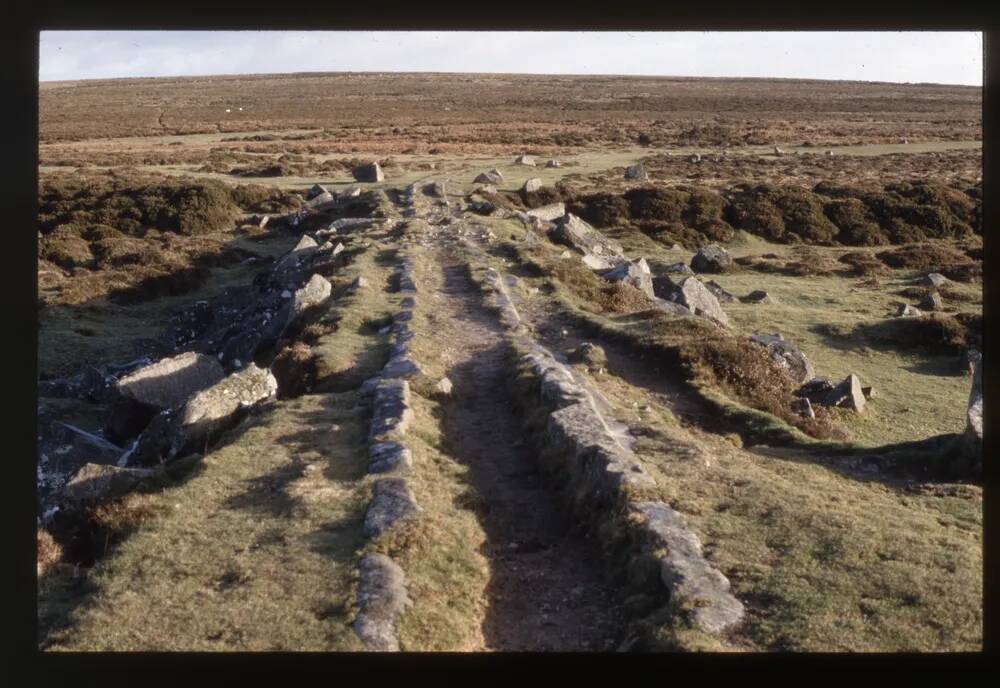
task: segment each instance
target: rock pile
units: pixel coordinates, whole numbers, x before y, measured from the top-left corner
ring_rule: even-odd
[[[611,240],[581,219],[571,213],[567,213],[559,219],[553,234],[553,238],[581,254],[585,263],[593,269],[609,269],[625,260],[624,251],[618,243]]]

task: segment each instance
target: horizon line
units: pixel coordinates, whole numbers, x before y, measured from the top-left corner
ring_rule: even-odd
[[[822,82],[872,84],[887,84],[907,86],[938,86],[976,88],[982,90],[983,84],[872,80],[802,77],[762,76],[701,76],[657,74],[588,73],[566,72],[483,72],[437,71],[371,70],[360,70],[338,71],[275,72],[231,72],[204,74],[188,74],[144,76],[90,77],[74,79],[39,79],[37,83],[66,83],[92,81],[97,82],[145,79],[184,79],[246,76],[247,77],[373,74],[400,74],[492,76],[600,77],[670,79],[719,80],[735,80]]]

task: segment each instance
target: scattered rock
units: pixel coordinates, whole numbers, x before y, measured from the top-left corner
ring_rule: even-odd
[[[121,396],[135,402],[161,410],[179,406],[195,393],[213,385],[225,378],[224,370],[215,357],[193,352],[188,352],[173,357],[167,358],[141,368],[118,380],[116,387]]]
[[[797,396],[809,399],[814,404],[819,402],[832,392],[834,385],[829,380],[822,378],[813,378],[796,390],[795,394]]]
[[[475,183],[494,185],[500,185],[503,181],[503,177],[499,170],[494,169],[480,174],[474,179]],[[492,192],[495,193],[495,188]]]
[[[655,297],[650,269],[644,258],[624,263],[603,274],[603,278],[610,281],[621,281],[638,289],[651,298]]]
[[[695,153],[690,156],[689,155],[688,161],[691,163],[700,163],[702,159],[700,154]]]
[[[767,291],[760,290],[755,290],[740,299],[743,303],[773,303],[774,301]]]
[[[357,166],[352,170],[352,174],[356,181],[371,183],[384,181],[384,174],[381,167],[378,162],[373,162],[368,164]]]
[[[515,165],[532,166],[537,165],[533,156],[525,155],[521,155],[516,158],[514,162]]]
[[[944,303],[942,298],[937,291],[933,291],[925,296],[918,304],[919,307],[927,311],[940,311],[944,309]]]
[[[556,220],[566,214],[564,203],[559,202],[553,204],[547,205],[532,209],[527,210],[526,214],[530,217],[536,218],[548,222]]]
[[[615,264],[624,261],[624,251],[618,243],[608,238],[580,218],[570,213],[566,213],[558,222],[553,234],[556,239],[576,250],[585,256],[589,254],[603,259],[609,263]]]
[[[357,276],[352,282],[350,286],[352,290],[367,288],[370,284],[369,280],[363,276]]]
[[[313,238],[308,235],[303,235],[294,248],[277,261],[274,267],[274,272],[291,269],[295,267],[304,260],[312,256],[318,249],[318,244]]]
[[[860,380],[855,374],[849,374],[847,378],[829,392],[823,400],[824,405],[831,406],[842,406],[856,411],[860,413],[864,410],[865,404],[865,397],[862,391]]]
[[[906,303],[900,303],[897,308],[896,317],[920,317],[924,315],[924,313],[918,309]]]
[[[546,163],[545,167],[550,168],[557,168],[561,167],[561,165],[558,161],[554,159],[549,159]]]
[[[949,282],[949,281],[946,277],[939,273],[930,273],[921,278],[920,283],[926,286],[930,286],[935,288],[939,288]]]
[[[694,277],[687,277],[680,282],[677,289],[672,296],[674,301],[687,308],[695,314],[709,318],[725,326],[729,326],[729,320],[715,296],[706,288],[704,284]]]
[[[641,164],[634,164],[627,167],[625,171],[625,178],[631,180],[648,180],[648,175],[643,165]]]
[[[811,419],[815,419],[816,416],[811,403],[809,399],[804,397],[794,399],[791,405],[791,408],[793,412],[801,416]]]
[[[862,393],[865,399],[868,400],[872,399],[875,395],[875,390],[871,385],[866,387],[862,387]]]
[[[121,496],[135,489],[140,482],[153,474],[153,470],[123,468],[111,465],[88,463],[81,467],[64,487],[60,496],[60,502],[72,508],[77,508]]]
[[[696,272],[707,273],[720,273],[725,272],[731,268],[733,261],[729,253],[722,247],[716,244],[713,244],[700,248],[693,257],[690,264],[692,269]]]
[[[723,287],[713,280],[709,280],[705,285],[721,303],[732,303],[738,301],[737,297],[723,288]]]
[[[289,323],[308,308],[321,304],[329,297],[332,291],[332,286],[328,280],[318,274],[313,274],[305,286],[295,292],[293,298],[292,308],[290,310]]]
[[[981,473],[982,469],[983,413],[983,399],[981,361],[977,361],[974,366],[973,382],[968,403],[966,416],[967,426],[964,434],[965,452],[969,458],[970,467],[973,473]]]
[[[793,382],[802,384],[813,378],[814,373],[812,365],[803,353],[793,344],[783,339],[782,335],[776,333],[772,335],[766,334],[756,334],[750,337],[751,341],[765,347],[773,360],[782,368]]]
[[[361,188],[357,186],[350,186],[340,193],[338,197],[345,198],[358,198],[361,194]]]
[[[965,362],[968,372],[973,375],[975,374],[975,367],[982,359],[982,354],[979,350],[973,349],[966,350],[965,358]]]
[[[139,438],[136,448],[130,453],[128,465],[151,465],[164,460],[169,460],[189,450],[203,450],[205,445],[212,437],[225,430],[240,417],[240,412],[274,396],[277,391],[277,381],[269,370],[259,368],[251,361],[244,369],[231,375],[214,385],[197,393],[179,410],[166,410],[157,415]]]
[[[669,265],[664,268],[665,272],[673,274],[673,273],[685,275],[695,275],[694,271],[685,263],[680,262]]]
[[[538,191],[542,186],[542,180],[539,178],[531,178],[526,180],[522,188],[522,192],[528,193]]]

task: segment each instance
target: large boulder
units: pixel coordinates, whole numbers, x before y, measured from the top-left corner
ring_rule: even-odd
[[[672,295],[672,300],[687,308],[696,315],[705,317],[725,326],[729,325],[728,317],[716,298],[702,282],[693,277],[687,277],[680,282]]]
[[[948,283],[949,281],[945,276],[939,273],[929,273],[919,280],[922,285],[938,288]]]
[[[82,466],[67,483],[60,494],[61,504],[72,509],[94,504],[121,496],[132,491],[145,479],[150,477],[153,473],[151,469],[124,468],[115,466],[89,463]]]
[[[731,268],[733,261],[729,253],[722,247],[716,244],[713,244],[700,248],[692,258],[690,266],[695,272],[704,273],[720,273],[725,272]]]
[[[119,379],[116,386],[120,395],[134,402],[162,410],[180,405],[195,393],[215,384],[224,378],[225,372],[216,357],[193,352],[186,352],[157,362],[139,369]]]
[[[529,193],[537,191],[542,188],[542,180],[539,178],[531,178],[526,180],[521,190],[526,193]]]
[[[474,180],[475,183],[491,185],[500,185],[503,181],[503,175],[498,169],[493,169],[479,174]]]
[[[518,165],[529,166],[535,166],[536,162],[533,156],[527,155],[522,155],[515,158],[514,164]]]
[[[332,291],[332,284],[319,274],[314,274],[305,285],[294,293],[289,318],[290,322],[308,308],[322,303],[328,299]]]
[[[766,334],[756,334],[750,337],[751,341],[766,348],[770,356],[782,369],[792,381],[800,385],[813,378],[814,374],[812,365],[803,353],[793,344],[783,339],[782,334],[776,333],[772,335]]]
[[[215,385],[196,394],[181,409],[164,411],[153,420],[130,450],[124,461],[125,465],[151,465],[183,455],[187,451],[201,450],[214,436],[230,427],[240,417],[241,412],[275,395],[277,391],[277,382],[270,370],[258,368],[252,361],[246,368],[229,376]]]
[[[627,167],[624,175],[625,179],[634,180],[648,180],[648,175],[643,165],[641,164],[634,164]]]
[[[602,275],[606,280],[624,282],[638,289],[651,298],[655,298],[650,268],[643,257],[638,260],[624,263]]]
[[[303,235],[300,239],[296,246],[278,260],[274,267],[274,271],[290,270],[296,268],[303,262],[314,255],[318,248],[318,244],[315,239],[308,235]]]
[[[592,255],[613,265],[625,261],[624,251],[618,243],[606,237],[600,232],[578,217],[570,213],[566,213],[558,222],[553,234],[554,238],[564,244],[569,246],[585,256]]]
[[[381,167],[377,161],[371,163],[357,166],[352,170],[352,174],[355,180],[359,182],[366,182],[371,183],[384,181],[384,174]]]
[[[832,389],[825,397],[822,402],[826,406],[839,406],[849,408],[859,413],[864,410],[866,400],[859,378],[854,374],[850,374],[839,384]]]

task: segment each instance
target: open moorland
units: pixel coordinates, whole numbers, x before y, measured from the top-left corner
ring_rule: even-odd
[[[45,650],[572,651],[975,651],[982,647],[982,492],[981,485],[982,219],[981,88],[782,80],[423,74],[294,74],[41,83],[39,109],[38,321],[39,328],[38,565],[39,646]]]

